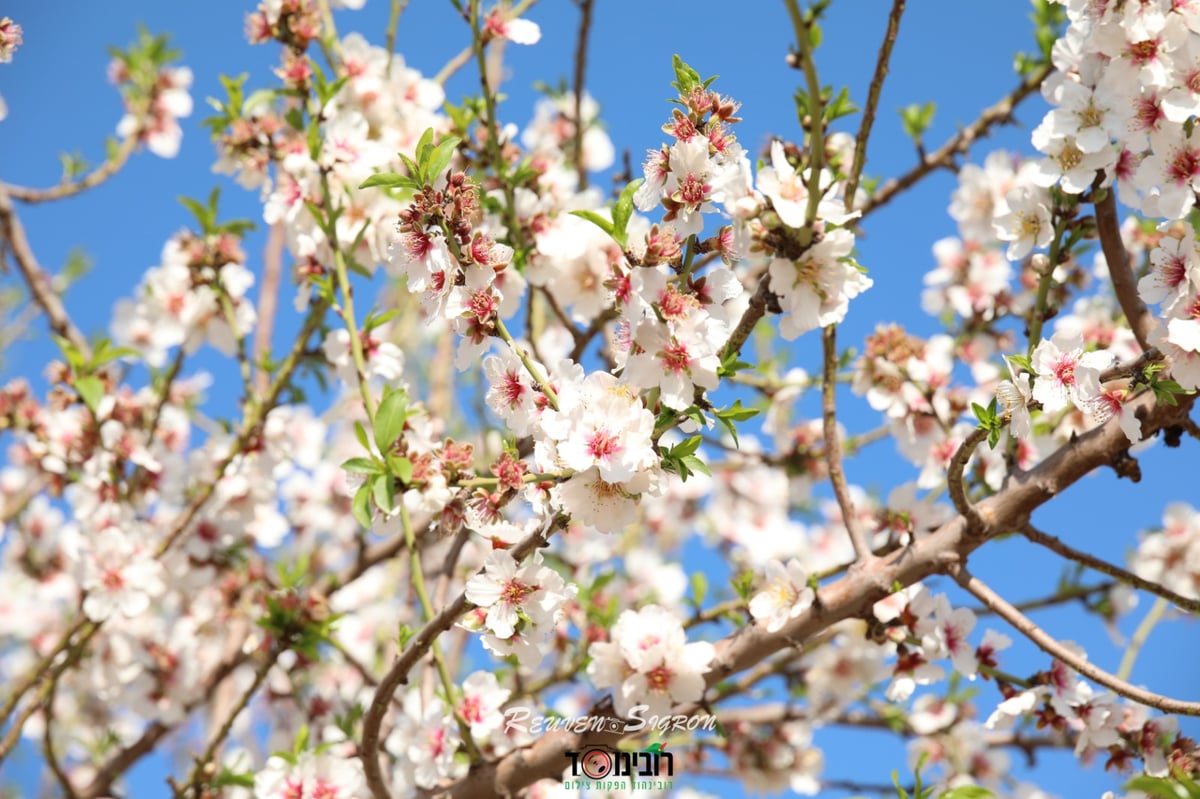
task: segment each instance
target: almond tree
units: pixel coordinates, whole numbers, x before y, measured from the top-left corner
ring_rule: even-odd
[[[113,311],[108,338],[85,338],[63,298],[70,276],[48,274],[20,220],[26,206],[62,201],[113,180],[140,149],[168,159],[180,150],[193,76],[163,38],[143,32],[109,70],[125,105],[114,146],[96,169],[68,159],[64,180],[45,189],[0,182],[0,227],[8,266],[62,352],[46,369],[47,390],[19,377],[0,389],[0,419],[8,433],[0,559],[0,766],[34,751],[46,794],[82,799],[143,794],[128,772],[152,755],[179,755],[164,791],[176,797],[541,797],[592,794],[697,797],[693,776],[738,792],[1049,797],[1010,771],[1013,757],[1059,748],[1110,769],[1130,796],[1200,796],[1200,755],[1187,727],[1200,705],[1130,681],[1137,653],[1158,623],[1200,613],[1200,513],[1184,500],[1162,509],[1162,526],[1129,539],[1128,563],[1108,562],[1034,525],[1033,514],[1098,469],[1138,482],[1140,453],[1162,445],[1183,472],[1200,374],[1200,251],[1197,240],[1200,13],[1188,2],[1034,4],[1036,52],[1019,57],[1017,86],[935,149],[923,144],[933,105],[902,111],[918,160],[898,176],[869,176],[869,145],[906,2],[893,0],[865,94],[825,84],[818,65],[827,3],[782,2],[795,41],[772,80],[793,91],[798,122],[753,153],[738,140],[738,88],[701,75],[680,52],[656,79],[674,90],[673,108],[648,123],[641,170],[628,158],[608,197],[594,183],[617,155],[585,84],[594,0],[580,0],[573,84],[547,93],[522,131],[498,113],[505,48],[540,41],[533,0],[487,8],[478,0],[453,0],[465,49],[430,78],[393,51],[406,2],[395,0],[382,38],[338,31],[363,0],[266,0],[247,17],[247,38],[280,53],[272,82],[222,77],[226,96],[209,100],[217,169],[259,196],[272,244],[261,260],[242,249],[254,221],[223,218],[216,193],[185,203],[195,217]],[[949,210],[960,236],[936,242],[922,305],[945,329],[926,339],[886,321],[850,349],[837,331],[876,282],[856,245],[876,212],[940,169],[958,174]],[[1116,669],[1033,620],[1037,609],[1078,603],[1101,625],[1130,610],[1135,591],[1153,600]],[[822,733],[837,727],[888,729],[907,741],[911,769],[888,779],[826,773]],[[1016,537],[1073,566],[1055,590],[1032,596],[1020,576],[994,588],[975,574],[1001,539]],[[1039,92],[1051,109],[1031,133],[1029,153],[975,153],[975,145]],[[210,420],[196,354],[221,354],[241,399],[237,418]],[[913,470],[880,493],[852,484],[859,457],[888,438]],[[871,409],[877,429],[848,433],[837,412],[848,401]],[[456,106],[442,87],[459,70],[474,71],[479,90]],[[282,352],[270,346],[282,308],[298,314],[297,334]],[[10,61],[23,31],[0,19],[0,61]],[[622,751],[656,767],[622,773]],[[1017,637],[1040,651],[1018,656]]]

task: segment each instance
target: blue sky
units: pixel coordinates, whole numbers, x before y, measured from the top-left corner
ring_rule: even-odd
[[[0,124],[0,180],[23,185],[48,186],[59,178],[58,153],[78,150],[97,163],[121,113],[119,98],[105,78],[106,45],[131,42],[141,21],[153,32],[168,32],[195,74],[196,112],[186,121],[182,153],[168,162],[143,152],[117,177],[92,193],[53,205],[21,209],[29,235],[42,265],[57,272],[73,248],[85,250],[95,265],[67,300],[84,333],[104,332],[115,300],[130,293],[145,269],[157,264],[164,240],[191,220],[175,196],[205,197],[214,185],[221,185],[223,216],[262,219],[257,197],[210,171],[215,152],[199,122],[209,112],[203,98],[221,94],[217,75],[249,72],[251,86],[271,85],[276,48],[245,45],[242,21],[249,3],[134,0],[76,3],[17,0],[3,10],[24,26],[24,44],[10,65],[0,65],[0,92],[9,106],[9,118]],[[662,140],[659,126],[669,112],[670,55],[677,52],[704,76],[719,74],[717,89],[743,102],[738,137],[751,152],[759,152],[771,135],[800,139],[791,97],[800,75],[784,66],[792,31],[780,2],[610,2],[597,2],[588,70],[589,84],[618,152],[628,148],[635,164]],[[1028,4],[924,0],[911,3],[901,29],[868,157],[867,174],[890,176],[914,164],[914,147],[899,129],[898,108],[933,99],[939,108],[926,140],[933,147],[1018,83],[1011,67],[1015,50],[1030,47]],[[950,173],[938,173],[869,219],[858,253],[876,285],[854,304],[839,339],[844,345],[860,341],[879,321],[898,321],[920,336],[937,332],[936,321],[920,313],[921,276],[932,266],[931,244],[956,230],[945,210],[955,183]],[[1145,479],[1137,487],[1107,472],[1087,478],[1034,517],[1037,524],[1082,548],[1117,561],[1135,544],[1134,531],[1159,523],[1166,500],[1194,498],[1195,441],[1176,451],[1156,446],[1141,459]],[[509,47],[502,119],[522,125],[531,117],[536,79],[553,84],[572,75],[577,10],[567,0],[543,0],[528,16],[543,25],[543,41],[533,48]],[[883,29],[887,4],[842,1],[831,12],[818,56],[823,82],[847,86],[861,105]],[[403,17],[396,46],[410,65],[432,75],[466,43],[466,28],[446,1],[414,0]],[[1145,648],[1133,678],[1166,693],[1194,699],[1194,661],[1200,650],[1193,625],[1161,625]],[[1051,591],[1061,565],[1017,540],[988,547],[971,565],[980,577],[1021,599]],[[887,771],[902,764],[877,734],[854,746],[844,735],[821,733],[829,776],[887,781]],[[1098,764],[1083,769],[1068,755],[1046,758],[1038,782],[1063,797],[1096,796],[1115,785]],[[1115,669],[1120,656],[1098,624],[1066,609],[1038,615],[1051,632],[1084,643],[1101,665]],[[848,465],[851,482],[883,488],[913,477],[909,467],[885,441]],[[4,354],[3,377],[38,375],[54,351],[39,320],[32,337]],[[1003,129],[974,153],[977,161],[994,145],[1029,152],[1028,133],[1045,108],[1036,97],[1019,115],[1025,127]],[[338,14],[341,32],[358,30],[382,44],[387,2],[369,0],[365,11]],[[843,421],[852,432],[877,425],[877,416],[847,393]],[[815,373],[820,353],[819,337],[808,336],[793,344],[791,359]],[[446,87],[452,102],[477,88],[473,74],[463,72]],[[254,269],[264,241],[260,230],[245,245]],[[292,335],[295,324],[284,313],[276,329],[277,343]],[[238,398],[217,388],[212,401],[232,412]],[[1149,605],[1147,600],[1120,626],[1127,635]],[[145,788],[149,797],[162,787],[157,781]],[[855,115],[844,121],[848,131],[858,124]]]

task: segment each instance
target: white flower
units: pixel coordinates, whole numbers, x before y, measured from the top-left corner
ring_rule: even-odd
[[[149,611],[151,600],[165,593],[163,564],[153,559],[151,552],[135,543],[130,534],[110,526],[90,541],[90,546],[82,554],[83,575],[80,586],[86,591],[82,610],[92,621],[104,621],[116,612],[130,619]]]
[[[1053,338],[1041,340],[1031,356],[1036,378],[1032,392],[1033,399],[1039,402],[1047,413],[1055,413],[1064,409],[1073,403],[1081,406],[1100,395],[1100,369],[1111,362],[1111,356],[1101,352],[1084,353],[1082,339],[1076,335],[1057,333]]]
[[[650,605],[638,611],[624,610],[613,629],[611,641],[594,643],[589,650],[592,661],[588,668],[588,675],[597,688],[617,687],[614,703],[617,713],[625,717],[636,705],[647,705],[643,716],[666,715],[675,704],[698,701],[705,690],[704,676],[716,651],[708,642],[688,643],[680,619],[658,605]]]
[[[499,708],[509,699],[511,691],[500,686],[495,674],[487,671],[475,671],[463,683],[463,698],[459,703],[457,709],[458,715],[467,722],[470,727],[472,736],[476,738],[485,738],[500,728],[504,720]]]
[[[1020,440],[1028,440],[1032,433],[1032,421],[1028,406],[1032,397],[1029,374],[1023,371],[1018,374],[1011,360],[1005,358],[1011,379],[999,382],[995,392],[1000,411],[1010,417],[1010,429],[1013,436]]]
[[[784,313],[780,320],[780,334],[789,341],[810,330],[842,322],[848,310],[849,301],[873,285],[873,281],[857,269],[850,259],[855,237],[849,230],[839,228],[827,232],[826,237],[810,248],[796,261],[774,258],[769,267],[772,291],[777,294]]]
[[[765,570],[767,582],[761,591],[752,598],[749,607],[751,615],[757,620],[766,620],[766,632],[775,632],[782,628],[789,620],[798,616],[810,607],[815,597],[814,591],[807,583],[807,576],[801,562],[793,557],[785,565],[774,559],[767,562]]]
[[[1035,248],[1043,248],[1049,245],[1053,237],[1048,193],[1043,189],[1028,185],[1020,185],[1010,190],[1006,196],[1006,202],[1009,208],[1008,212],[997,217],[994,222],[994,232],[999,240],[1010,242],[1006,253],[1008,259],[1014,261],[1022,259]]]
[[[263,771],[254,776],[254,799],[291,799],[295,797],[319,797],[323,799],[353,799],[366,795],[367,787],[360,760],[356,758],[344,758],[325,752],[318,754],[307,751],[301,753],[294,764],[278,756],[272,756]]]
[[[484,563],[484,571],[475,575],[468,580],[465,591],[467,600],[487,611],[485,625],[500,639],[511,638],[519,622],[526,621],[535,628],[552,624],[556,613],[567,599],[564,582],[557,572],[544,566],[541,554],[537,552],[523,565],[519,565],[507,550],[494,550]]]
[[[806,176],[798,173],[787,160],[783,145],[778,139],[771,143],[771,165],[760,170],[757,182],[758,189],[768,198],[783,224],[792,228],[801,228],[805,225],[809,193]],[[847,212],[842,203],[822,197],[818,205],[817,217],[834,224],[843,224],[859,215],[858,211]],[[826,170],[821,171],[821,189],[824,193],[832,183],[832,175]]]

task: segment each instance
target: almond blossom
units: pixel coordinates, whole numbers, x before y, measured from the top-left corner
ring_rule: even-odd
[[[506,550],[496,550],[489,555],[482,571],[467,581],[466,596],[469,601],[487,611],[484,626],[502,640],[511,637],[519,624],[526,624],[535,629],[543,628],[553,623],[556,615],[568,596],[564,581],[555,571],[543,565],[543,557],[537,552],[523,564],[518,564]]]
[[[706,642],[688,642],[679,619],[661,606],[650,605],[638,611],[625,610],[612,628],[612,641],[593,643],[589,650],[592,661],[586,670],[596,688],[615,688],[614,702],[617,713],[625,717],[635,705],[647,705],[644,716],[664,715],[675,705],[698,700],[705,690],[704,676],[715,653],[712,645]]]
[[[757,620],[766,620],[766,632],[775,632],[783,627],[788,621],[806,611],[812,605],[816,594],[808,583],[808,579],[801,562],[793,557],[786,565],[775,559],[766,562],[766,583],[764,588],[751,599],[749,606],[750,613]]]

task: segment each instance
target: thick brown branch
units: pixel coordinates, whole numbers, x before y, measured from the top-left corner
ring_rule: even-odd
[[[973,577],[965,568],[959,568],[954,576],[961,586],[1000,616],[1046,653],[1060,661],[1081,675],[1111,690],[1116,694],[1167,713],[1194,716],[1200,716],[1200,702],[1183,701],[1151,692],[1133,685],[1090,663],[1056,640],[977,578]]]
[[[1104,194],[1104,198],[1095,204],[1095,213],[1097,230],[1115,294],[1130,327],[1142,349],[1150,350],[1149,337],[1155,326],[1155,319],[1139,296],[1136,281],[1120,230],[1120,220],[1117,210],[1114,190],[1110,187]]]
[[[987,540],[987,536],[970,534],[966,520],[959,515],[928,536],[917,540],[910,546],[866,564],[820,590],[818,603],[773,634],[760,625],[749,625],[716,644],[717,654],[704,678],[711,687],[785,649],[802,644],[841,620],[865,616],[878,600],[888,595],[895,584],[907,586],[936,573],[947,572]],[[1128,440],[1117,424],[1110,423],[1084,433],[1052,454],[1036,467],[1011,478],[1001,491],[974,506],[990,530],[1019,529],[1035,509],[1088,473],[1104,465],[1128,447]],[[531,746],[474,768],[468,776],[437,793],[457,799],[484,799],[511,795],[541,778],[560,778],[568,752],[600,744],[614,744],[619,736],[606,733],[578,734],[558,731],[543,736]],[[1163,427],[1173,425],[1189,411],[1193,399],[1187,397],[1177,406],[1156,407],[1151,397],[1140,397],[1133,402],[1144,415],[1144,431],[1150,436]],[[683,714],[696,709],[692,706],[683,706],[672,710]]]

